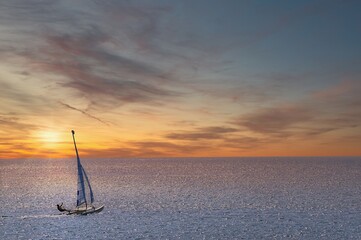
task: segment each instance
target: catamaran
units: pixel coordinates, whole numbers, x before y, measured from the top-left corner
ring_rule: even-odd
[[[74,130],[71,130],[76,154],[77,158],[77,170],[78,174],[77,191],[77,201],[76,208],[74,209],[69,210],[58,204],[57,207],[59,211],[63,212],[67,212],[67,214],[79,214],[84,215],[92,213],[100,212],[104,209],[104,205],[97,207],[93,206],[94,198],[93,192],[87,175],[80,161],[80,160],[75,140],[75,134]]]

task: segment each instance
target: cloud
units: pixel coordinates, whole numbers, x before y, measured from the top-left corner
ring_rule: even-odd
[[[360,93],[361,89],[361,82],[357,79],[360,79],[356,77],[351,80],[343,80],[335,84],[329,86],[325,88],[312,93],[310,96],[313,104],[309,106],[318,110],[318,112],[322,113],[318,118],[320,122],[325,127],[329,127],[338,129],[344,129],[356,127],[361,125],[361,97]]]
[[[355,88],[360,88],[356,82],[344,80],[335,85],[331,86],[327,88],[313,93],[313,97],[320,100],[331,100],[347,95],[351,92],[355,90]]]
[[[82,156],[87,157],[101,158],[108,157],[106,158],[133,157],[139,157],[138,151],[134,149],[125,147],[113,147],[111,148],[98,149],[90,148],[82,148],[81,153]]]
[[[166,5],[154,5],[146,3],[142,3],[134,4],[130,2],[110,1],[105,2],[103,1],[95,1],[95,8],[101,11],[106,18],[102,20],[109,26],[119,29],[120,36],[123,42],[126,42],[128,46],[135,45],[136,50],[144,52],[150,51],[153,53],[161,53],[161,48],[156,44],[155,40],[158,39],[161,34],[160,29],[160,20],[162,15],[171,11],[171,8]]]
[[[137,61],[119,54],[115,54],[109,51],[117,49],[106,49],[106,45],[116,47],[112,42],[114,41],[113,37],[102,31],[97,26],[92,26],[81,30],[83,31],[76,33],[45,36],[49,45],[49,53],[57,56],[62,56],[73,61],[78,60],[83,60],[80,58],[90,58],[97,64],[101,66],[106,66],[114,68],[118,71],[122,71],[127,74],[153,76],[151,77],[156,77],[162,74],[160,70],[143,62]]]
[[[258,111],[241,117],[237,120],[234,123],[242,127],[244,127],[254,132],[269,135],[277,135],[282,136],[287,135],[287,131],[294,129],[295,125],[306,122],[310,121],[313,117],[312,112],[308,109],[304,107],[296,106],[287,106],[283,107],[265,108]]]
[[[357,119],[361,116],[361,87],[360,76],[348,80],[343,80],[335,84],[329,86],[323,89],[311,93],[310,97],[319,108],[330,116],[328,117],[327,122],[334,124],[338,126],[341,124],[348,125],[355,123],[359,124],[361,122]]]
[[[360,84],[356,81],[343,81],[325,88],[313,93],[305,98],[299,100],[295,103],[291,105],[254,109],[254,111],[243,115],[230,122],[242,128],[267,137],[274,138],[285,138],[289,137],[301,139],[312,137],[317,137],[324,134],[337,131],[344,131],[350,128],[354,128],[361,125],[361,111],[359,110],[361,105],[361,99],[359,94]]]
[[[198,144],[200,145],[194,144],[178,144],[169,142],[159,141],[139,141],[141,142],[136,142],[132,143],[133,146],[137,146],[140,150],[143,149],[147,150],[151,149],[154,150],[154,149],[169,155],[169,154],[173,155],[182,154],[186,154],[187,155],[198,151],[206,148],[205,146]]]
[[[101,45],[106,42],[111,38],[107,35],[93,27],[78,34],[48,37],[48,46],[44,49],[43,54],[33,61],[36,65],[38,71],[51,73],[65,78],[65,80],[58,80],[58,85],[63,87],[77,90],[90,101],[91,105],[98,107],[116,107],[128,103],[161,104],[164,99],[172,99],[181,95],[179,92],[159,86],[158,81],[164,77],[162,71],[145,63],[140,62],[117,54],[111,53]],[[34,55],[30,57],[34,60]],[[48,59],[46,62],[42,59]]]
[[[318,127],[304,128],[300,128],[303,130],[301,134],[305,136],[306,137],[312,137],[327,133],[333,131],[339,130],[339,127],[333,127],[331,126],[327,127],[317,126]]]
[[[82,149],[82,155],[92,157],[103,157],[105,156],[113,158],[116,157],[156,157],[175,156],[184,155],[182,156],[193,154],[206,148],[204,145],[184,144],[177,144],[168,142],[158,141],[139,141],[137,142],[128,142],[123,145],[125,146],[100,149]]]
[[[198,94],[201,94],[212,98],[219,99],[225,99],[231,102],[235,103],[240,103],[244,104],[257,102],[261,102],[265,101],[269,99],[271,95],[270,91],[264,91],[263,87],[251,84],[247,84],[241,81],[237,81],[239,82],[229,84],[223,83],[222,85],[209,83],[207,84],[201,84],[194,82],[184,85],[190,88]]]
[[[333,127],[338,130],[341,129],[353,128],[361,126],[361,111],[359,110],[355,110],[357,111],[343,113],[338,116],[333,116],[322,119],[322,123],[327,126]]]
[[[22,134],[21,135],[21,136],[25,136],[31,131],[39,129],[39,126],[32,124],[28,123],[24,123],[17,117],[13,117],[1,116],[0,114],[0,123],[2,127],[0,131],[1,134],[2,132],[2,136],[12,135],[12,133]]]
[[[11,3],[2,4],[7,11],[2,10],[0,19],[8,20],[13,29],[5,36],[6,43],[1,45],[2,50],[16,58],[6,58],[7,62],[12,61],[25,60],[26,69],[20,72],[30,72],[32,77],[54,82],[63,89],[72,89],[78,91],[78,96],[88,99],[90,107],[100,109],[117,107],[129,103],[162,104],[182,95],[177,91],[160,84],[172,80],[171,76],[162,69],[158,67],[155,61],[149,61],[150,53],[139,55],[130,44],[136,42],[144,46],[140,41],[150,41],[156,34],[156,26],[160,14],[168,9],[161,7],[134,5],[128,3],[110,2],[99,4],[95,0],[85,7],[75,4],[70,8],[65,4],[55,3],[43,6],[42,1],[30,2],[15,1]],[[24,29],[24,25],[27,21],[32,23],[31,27]],[[122,21],[114,21],[117,16],[122,16]],[[30,29],[34,34],[29,34]],[[42,24],[36,24],[39,20]]]
[[[224,139],[224,143],[222,143],[222,147],[237,149],[242,150],[251,150],[257,148],[261,148],[273,141],[269,138],[251,137],[247,136],[232,136]]]
[[[65,107],[72,110],[77,111],[83,114],[88,117],[96,120],[108,126],[109,126],[109,123],[99,118],[94,116],[83,110],[76,108],[64,103],[59,101],[60,104]]]
[[[216,127],[210,127],[196,128],[195,130],[191,131],[185,131],[177,132],[166,134],[166,138],[174,140],[185,140],[194,141],[202,139],[208,140],[207,139],[213,140],[216,139],[223,139],[225,135],[233,133],[240,131],[239,130],[235,128],[214,126]]]
[[[57,104],[50,98],[51,94],[46,95],[40,94],[36,91],[43,91],[45,87],[37,82],[32,83],[30,88],[27,85],[27,80],[19,80],[10,78],[2,79],[0,75],[0,114],[6,115],[21,116],[36,115],[42,116],[47,115],[55,109]],[[17,119],[21,122],[26,122],[21,119]],[[31,91],[28,89],[35,89],[35,91]]]
[[[60,13],[55,10],[60,8],[59,1],[55,1],[49,2],[45,0],[32,0],[26,1],[18,0],[14,0],[9,2],[1,2],[0,4],[2,12],[1,16],[4,20],[8,19],[13,22],[19,21],[23,23],[29,22],[44,23],[43,21],[48,20],[46,21],[54,22],[60,19],[65,20],[65,17],[59,18],[64,15],[64,12]]]
[[[39,150],[31,145],[32,138],[32,133],[37,130],[41,128],[40,126],[33,124],[28,123],[24,123],[20,118],[12,116],[8,116],[0,115],[0,151],[0,158],[16,158],[27,157],[35,155]]]

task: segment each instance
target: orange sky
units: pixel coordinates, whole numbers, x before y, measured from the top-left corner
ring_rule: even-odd
[[[75,129],[80,156],[106,158],[139,157],[286,156],[361,156],[361,52],[360,48],[361,34],[357,23],[361,21],[355,2],[325,4],[301,2],[255,4],[248,1],[197,3],[165,3],[160,1],[128,3],[112,2],[105,4],[93,2],[86,7],[75,2],[56,2],[42,7],[26,1],[5,3],[0,9],[0,159],[17,158],[60,158],[74,156],[70,129]]]

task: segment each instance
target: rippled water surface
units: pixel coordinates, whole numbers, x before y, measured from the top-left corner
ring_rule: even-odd
[[[66,207],[74,207],[76,200],[76,159],[52,160],[0,160],[1,181],[0,202],[0,239],[361,239],[361,157],[352,158],[189,158],[167,159],[82,159],[83,164],[89,175],[98,205],[105,204],[104,212],[83,216],[68,216],[60,214],[56,208],[56,204],[63,202]]]

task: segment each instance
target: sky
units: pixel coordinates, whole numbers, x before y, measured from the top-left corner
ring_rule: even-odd
[[[114,1],[90,1],[0,0],[0,159],[25,158],[62,158],[75,155],[70,130],[75,129],[80,156],[92,158],[152,157],[286,156],[361,156],[361,2],[349,0],[283,1],[250,0]]]

